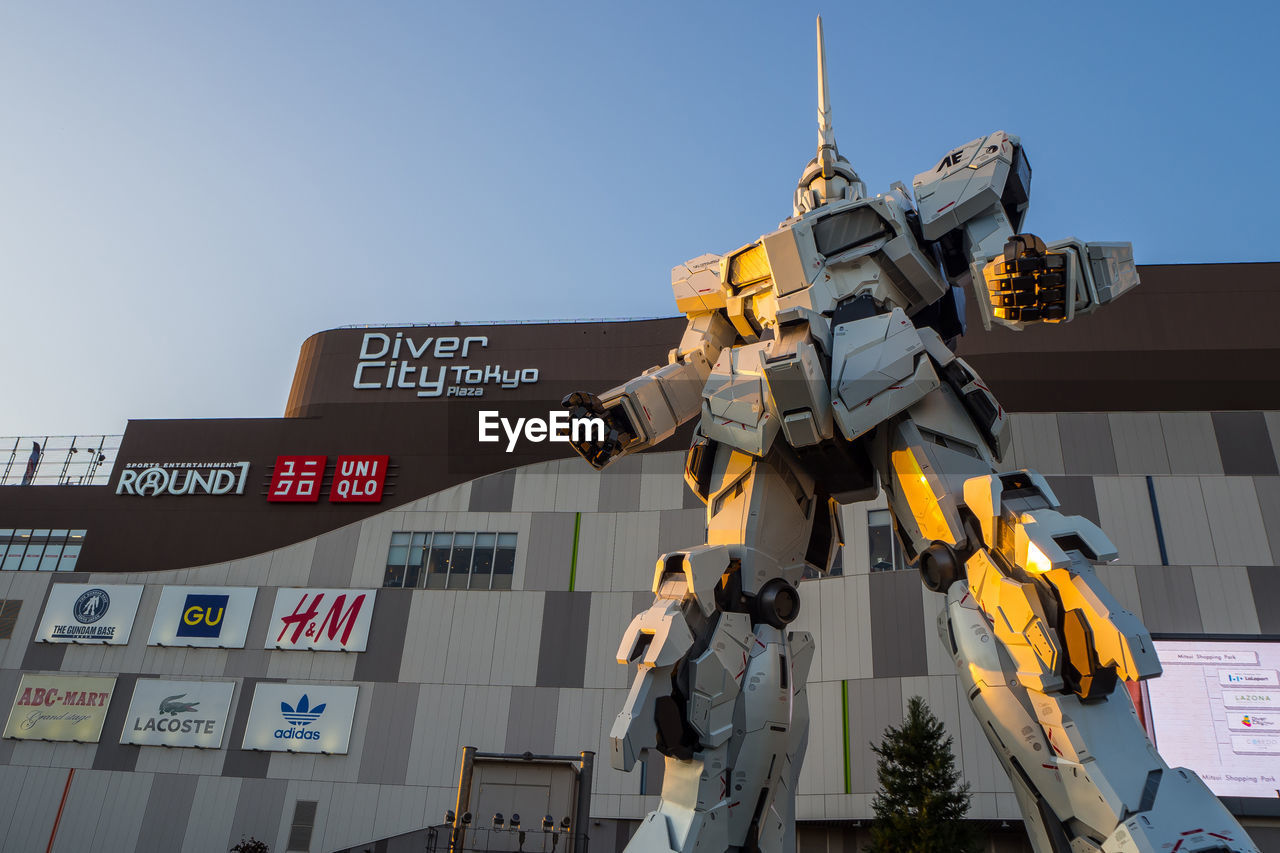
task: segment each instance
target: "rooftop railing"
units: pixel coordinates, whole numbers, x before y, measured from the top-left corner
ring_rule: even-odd
[[[107,485],[121,442],[122,435],[93,435],[41,436],[0,437],[0,486],[42,485]]]

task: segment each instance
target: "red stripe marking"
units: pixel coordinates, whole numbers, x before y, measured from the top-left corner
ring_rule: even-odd
[[[1203,828],[1198,828],[1198,829],[1182,832],[1181,835],[1184,836],[1192,835],[1204,832]]]
[[[948,204],[939,209],[937,212],[940,213],[955,204],[955,202],[952,202]]]
[[[1181,848],[1184,842],[1181,838],[1175,845],[1171,850],[1175,852]]]
[[[1231,841],[1234,839],[1229,836],[1223,835],[1216,833],[1211,832],[1207,834],[1209,835],[1223,840]]]
[[[51,832],[46,851],[48,853],[52,850],[61,819],[75,772],[75,768],[70,768],[67,779],[59,806]]]

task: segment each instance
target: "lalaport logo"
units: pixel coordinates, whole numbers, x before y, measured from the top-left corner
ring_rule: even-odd
[[[304,693],[294,707],[286,702],[281,702],[281,714],[290,727],[286,729],[277,729],[273,734],[276,739],[320,740],[320,734],[319,730],[306,728],[319,719],[327,706],[324,702],[311,708],[308,695]]]

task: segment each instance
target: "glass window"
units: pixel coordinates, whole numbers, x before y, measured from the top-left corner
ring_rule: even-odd
[[[74,571],[76,562],[82,546],[82,539],[75,539],[71,539],[63,546],[61,555],[56,571]]]
[[[39,567],[39,571],[55,571],[59,563],[61,554],[66,542],[66,530],[54,530],[46,546]]]
[[[468,585],[475,537],[474,533],[460,533],[455,533],[447,587],[451,589],[466,589]]]
[[[406,588],[417,588],[422,580],[422,568],[425,560],[426,542],[431,534],[423,533],[413,533],[408,550],[408,562],[405,573],[404,584]]]
[[[31,536],[20,569],[22,571],[38,571],[45,544],[48,542],[50,530],[46,529],[37,529],[32,531]]]
[[[4,561],[6,552],[11,539],[14,532],[13,529],[0,529],[0,566],[2,566]]]
[[[497,537],[497,543],[494,557],[492,589],[510,589],[512,584],[512,577],[514,569],[516,546],[516,533],[500,533]]]
[[[426,588],[445,588],[449,567],[449,559],[453,536],[453,533],[434,533],[431,546],[427,561],[427,573]]]
[[[906,568],[893,528],[891,515],[888,510],[872,510],[867,513],[870,572],[901,570]]]
[[[472,565],[470,588],[475,589],[486,589],[490,588],[494,551],[497,535],[493,533],[477,533],[475,543],[475,548]]]
[[[838,546],[829,572],[829,576],[838,576],[843,575],[843,546]]]
[[[398,532],[392,534],[386,565],[383,587],[400,587],[404,585],[405,568],[409,549],[410,533]]]
[[[7,550],[4,562],[0,569],[10,571],[15,571],[19,570],[27,545],[30,540],[32,532],[30,529],[19,529],[14,531],[13,537]]]

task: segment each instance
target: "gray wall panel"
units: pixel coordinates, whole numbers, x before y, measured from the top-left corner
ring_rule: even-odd
[[[536,687],[514,687],[511,691],[511,710],[508,719],[505,748],[509,752],[519,752],[550,753],[554,751],[559,698],[559,690]]]
[[[227,753],[222,772],[222,776],[233,777],[262,778],[266,776],[270,761],[270,753],[241,749],[249,713],[256,684],[262,682],[282,682],[282,679],[245,677],[240,685],[231,728],[224,743]]]
[[[1280,477],[1258,477],[1253,480],[1264,530],[1265,530],[1274,559],[1280,556]]]
[[[472,482],[472,486],[469,501],[469,510],[475,512],[511,512],[516,472],[511,469],[486,476]]]
[[[1211,418],[1208,412],[1167,412],[1159,414],[1169,460],[1169,470],[1172,475],[1197,475],[1220,476],[1223,472]]]
[[[23,671],[59,671],[62,667],[67,649],[67,644],[57,643],[33,643],[29,644],[27,651],[23,658],[22,667]],[[23,608],[27,606],[26,601]]]
[[[1226,476],[1278,475],[1276,459],[1267,425],[1262,412],[1213,412],[1212,421],[1224,472]]]
[[[253,837],[259,840],[266,840],[275,838],[283,822],[291,820],[292,814],[284,815],[285,801],[288,785],[286,780],[271,780],[245,779],[240,786],[229,836],[231,843],[237,843],[243,838]],[[157,850],[174,848],[151,848]]]
[[[639,510],[642,463],[640,455],[629,455],[611,464],[601,472],[600,491],[598,508],[600,512],[633,512]]]
[[[1055,476],[1046,478],[1061,505],[1060,511],[1065,515],[1080,515],[1100,525],[1100,518],[1093,478],[1089,476]]]
[[[1247,571],[1254,602],[1263,602],[1265,606],[1257,607],[1257,616],[1260,632],[1267,634],[1280,634],[1280,607],[1276,607],[1271,603],[1280,602],[1280,567],[1268,566],[1250,566]]]
[[[1094,475],[1113,476],[1118,473],[1108,416],[1101,413],[1061,413],[1057,415],[1065,474],[1071,475]]]
[[[591,593],[554,591],[546,593],[538,657],[537,686],[542,687],[582,687],[584,683],[587,638],[590,616]]]
[[[1142,605],[1142,616],[1148,630],[1154,632],[1195,633],[1203,630],[1191,568],[1184,566],[1136,566],[1135,573]]]
[[[328,587],[345,587],[350,586],[355,557],[360,535],[360,524],[351,524],[323,534],[317,538],[308,579],[310,585],[323,588]]]
[[[405,733],[412,731],[417,715],[419,686],[414,684],[375,684],[373,688],[373,697],[367,718],[375,724],[366,726],[358,776],[358,781],[388,785],[405,785],[410,752],[405,746]]]
[[[684,549],[704,543],[706,539],[706,519],[704,509],[694,510],[662,510],[659,515],[658,553],[653,555],[656,562],[657,555],[680,549]]]
[[[355,666],[353,680],[371,682],[398,682],[413,594],[410,590],[380,589],[376,597],[374,617],[371,623],[366,651],[358,655]]]
[[[873,670],[875,678],[902,676],[927,675],[928,669],[919,574],[913,571],[872,573],[869,578]]]
[[[1117,412],[1108,415],[1115,453],[1118,473],[1123,476],[1128,475],[1156,476],[1170,474],[1168,456],[1159,414],[1152,412]]]
[[[526,547],[526,564],[523,588],[533,590],[567,590],[571,573],[573,537],[576,515],[572,512],[533,512]]]
[[[94,770],[133,771],[137,763],[140,747],[118,743],[120,738],[137,678],[137,674],[120,674],[117,678],[110,705],[104,722],[98,747],[94,757],[93,766]]]

